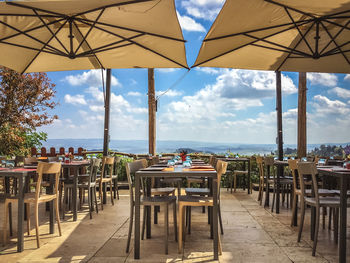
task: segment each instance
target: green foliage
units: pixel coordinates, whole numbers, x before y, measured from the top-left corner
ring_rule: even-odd
[[[327,145],[322,144],[319,148],[317,147],[309,153],[312,155],[323,156],[327,157],[334,156],[343,156],[344,150],[342,146],[330,145],[325,146]]]

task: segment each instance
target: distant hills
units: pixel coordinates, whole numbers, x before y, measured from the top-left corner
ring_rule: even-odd
[[[157,152],[159,153],[176,152],[177,149],[185,148],[193,152],[220,153],[224,153],[228,151],[235,153],[247,155],[256,154],[268,154],[277,149],[276,144],[249,144],[227,143],[204,142],[188,141],[157,141]],[[47,142],[43,142],[43,146],[48,148],[55,147],[57,151],[61,147],[67,148],[72,147],[76,148],[81,147],[88,150],[102,150],[103,143],[103,139],[48,139]],[[131,153],[148,153],[148,140],[111,140],[109,149]],[[318,147],[322,144],[308,144],[308,151],[312,150],[316,147]],[[339,145],[346,146],[350,143],[322,143],[326,145]],[[283,148],[296,148],[296,144],[285,144]]]

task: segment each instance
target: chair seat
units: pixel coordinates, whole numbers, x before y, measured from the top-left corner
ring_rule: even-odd
[[[203,181],[203,179],[201,178],[197,178],[189,177],[188,176],[187,181],[189,181],[193,183],[202,183]]]
[[[146,205],[154,205],[163,204],[167,204],[171,203],[176,202],[176,196],[152,196],[150,197],[143,197],[141,201],[141,204]]]
[[[335,194],[334,190],[322,189],[318,189],[318,192],[320,196],[334,196]],[[310,189],[305,189],[305,193],[307,196],[311,196],[312,192],[312,190]],[[301,191],[300,189],[296,189],[296,194],[301,195]]]
[[[332,190],[335,194],[340,195],[340,190]],[[350,190],[348,190],[347,193],[347,197],[350,198]]]
[[[151,194],[154,195],[169,195],[174,193],[175,192],[175,188],[171,187],[166,187],[162,188],[152,188],[151,190]]]
[[[39,198],[39,203],[43,202],[47,202],[52,200],[56,198],[56,195],[54,194],[41,194]],[[35,203],[36,197],[36,193],[25,193],[24,198],[24,202],[27,203]],[[18,198],[16,197],[8,197],[5,199],[9,202],[14,202],[18,201]]]
[[[182,195],[178,197],[178,201],[181,202],[195,203],[202,204],[213,204],[213,198],[211,197],[196,196],[188,195]]]
[[[185,188],[185,193],[189,195],[206,195],[210,194],[210,189],[208,188]]]
[[[248,171],[244,170],[234,170],[233,173],[239,175],[247,175],[248,173]]]
[[[340,201],[339,197],[320,197],[320,206],[335,207],[339,207],[340,205]],[[310,205],[315,206],[316,206],[316,198],[312,197],[305,197],[305,202]],[[350,207],[350,200],[348,200],[347,205],[347,207]]]

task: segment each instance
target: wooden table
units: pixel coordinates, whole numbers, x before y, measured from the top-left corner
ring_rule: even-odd
[[[140,182],[142,178],[148,178],[146,179],[163,177],[166,178],[173,178],[196,177],[201,178],[206,177],[212,180],[211,188],[213,199],[213,219],[212,223],[213,235],[214,257],[215,260],[218,260],[218,199],[217,184],[221,182],[217,182],[217,175],[216,171],[190,171],[186,170],[180,165],[174,167],[174,171],[162,171],[161,168],[157,170],[152,170],[152,167],[145,169],[139,171],[135,173],[135,220],[134,243],[134,259],[140,259],[140,189]],[[148,213],[148,217],[146,226],[150,232],[150,213]],[[146,195],[150,196],[150,185],[148,182],[147,187]],[[149,182],[151,180],[146,180]]]
[[[226,162],[243,162],[246,170],[248,171],[247,180],[247,188],[248,194],[251,194],[250,190],[251,178],[250,160],[250,158],[229,158],[231,157],[225,158],[226,157],[222,158],[220,157],[216,159],[219,159]]]
[[[77,221],[77,196],[78,180],[79,172],[80,168],[82,168],[90,165],[90,163],[91,162],[83,160],[85,161],[73,161],[70,163],[62,163],[62,168],[64,168],[68,169],[68,177],[69,175],[70,168],[74,170],[73,179],[73,184],[72,199],[73,204],[72,207],[73,217],[73,221]]]
[[[340,182],[340,215],[339,238],[338,251],[339,255],[339,262],[344,263],[346,262],[346,252],[347,246],[346,242],[347,226],[347,191],[348,185],[350,181],[350,170],[341,168],[340,167],[324,168],[321,165],[317,168],[320,175],[330,177],[337,177]]]
[[[0,168],[0,177],[7,178],[13,177],[17,179],[18,185],[18,194],[17,192],[18,203],[17,236],[18,236],[17,247],[17,252],[22,252],[24,245],[24,233],[23,229],[24,213],[24,195],[29,184],[29,180],[31,176],[36,174],[36,169],[14,168]],[[51,223],[50,228],[51,230]]]

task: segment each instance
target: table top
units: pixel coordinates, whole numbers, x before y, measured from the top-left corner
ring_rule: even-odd
[[[216,158],[218,159],[230,162],[231,161],[250,161],[250,158],[240,157],[237,158],[233,157],[226,157],[228,158],[224,157],[218,157],[220,158]]]
[[[0,168],[0,176],[6,176],[21,175],[25,175],[29,174],[36,173],[36,169],[28,169],[21,167],[15,167],[13,168]]]
[[[216,171],[212,168],[212,170],[198,169],[194,169],[190,167],[184,167],[181,165],[174,165],[176,166],[172,169],[161,167],[153,167],[151,166],[147,168],[137,171],[136,174],[142,177],[169,177],[173,176],[180,177],[185,177],[189,176],[194,177],[216,177],[217,175]]]
[[[69,163],[63,163],[62,161],[62,167],[78,167],[87,166],[91,164],[90,161],[85,160],[83,161],[73,161]]]
[[[283,161],[279,160],[274,160],[274,165],[288,166],[288,161],[284,160]]]
[[[350,169],[342,168],[338,166],[318,166],[317,168],[319,172],[321,172],[323,174],[329,174],[340,177],[341,176],[350,176]]]

